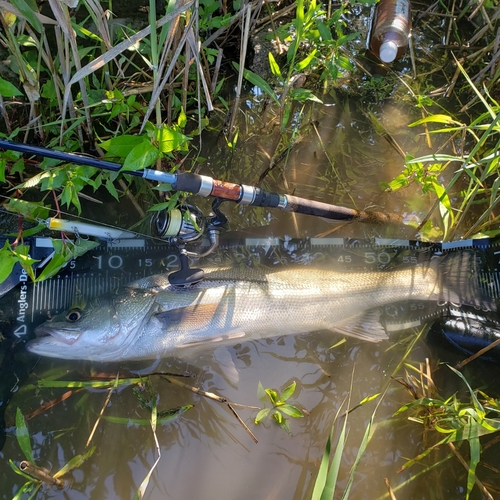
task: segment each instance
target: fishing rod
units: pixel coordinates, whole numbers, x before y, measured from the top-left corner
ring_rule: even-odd
[[[183,191],[206,197],[212,197],[245,205],[274,208],[278,208],[285,211],[315,216],[344,222],[355,221],[376,224],[403,224],[403,218],[400,214],[358,210],[303,198],[291,195],[278,194],[258,187],[218,180],[208,176],[185,172],[170,173],[147,168],[143,170],[126,171],[121,173],[141,177],[148,180],[170,184],[174,190]],[[123,168],[120,164],[87,156],[48,149],[0,139],[0,148],[15,151],[26,154],[40,156],[117,172]]]
[[[290,195],[279,194],[256,187],[223,181],[202,175],[184,172],[170,173],[147,168],[143,170],[125,171],[123,173],[140,177],[152,181],[169,184],[175,190],[183,191],[206,197],[213,197],[212,212],[207,218],[196,206],[184,204],[169,211],[156,212],[151,221],[152,231],[156,237],[169,241],[178,247],[180,269],[169,274],[168,279],[171,284],[178,287],[186,287],[197,283],[203,279],[204,273],[202,269],[190,267],[188,257],[201,258],[213,252],[219,243],[220,228],[227,223],[227,219],[220,209],[220,204],[225,200],[247,205],[273,208],[345,222],[355,221],[379,224],[402,224],[403,220],[401,215],[390,213],[362,211],[311,200]],[[122,165],[93,157],[53,150],[0,139],[0,148],[16,151],[25,154],[45,157],[71,163],[81,164],[115,172],[121,171]],[[109,240],[136,237],[132,232],[120,231],[85,223],[50,218],[44,221],[48,229],[72,232],[77,236],[83,234]],[[186,250],[186,244],[197,241],[207,231],[209,242],[209,248],[201,253]]]

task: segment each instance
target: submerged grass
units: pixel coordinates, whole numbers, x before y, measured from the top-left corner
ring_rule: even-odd
[[[9,465],[14,472],[28,480],[19,489],[12,500],[17,500],[22,498],[24,494],[29,494],[29,499],[35,498],[43,484],[51,486],[55,486],[60,489],[64,488],[65,482],[60,478],[82,465],[88,459],[92,456],[96,449],[96,446],[90,448],[86,453],[75,456],[66,463],[63,467],[53,474],[49,471],[38,466],[33,462],[35,462],[28,428],[21,410],[17,407],[16,416],[16,435],[17,441],[26,459],[19,464],[19,466],[9,459]]]
[[[118,374],[113,379],[107,380],[71,381],[49,380],[58,373],[48,374],[48,380],[39,380],[38,387],[43,388],[99,389],[110,388],[101,410],[93,426],[85,446],[88,448],[100,421],[103,420],[112,424],[139,425],[150,425],[154,438],[158,456],[148,473],[136,491],[134,498],[143,498],[153,472],[161,457],[161,451],[156,433],[157,425],[169,424],[194,406],[190,404],[162,411],[158,411],[157,405],[158,395],[154,392],[148,377],[130,378],[121,379]],[[98,447],[92,446],[84,454],[76,455],[54,474],[36,465],[31,442],[30,434],[23,413],[17,408],[15,425],[17,442],[26,460],[17,464],[9,460],[10,467],[14,472],[28,480],[18,490],[13,500],[21,499],[25,494],[29,494],[29,498],[35,498],[43,484],[60,488],[65,488],[65,482],[61,478],[82,465],[86,460],[90,458]],[[141,407],[151,415],[148,419],[104,415],[105,410],[109,405],[112,396],[119,386],[124,385],[142,389],[134,393],[138,400]],[[49,405],[43,405],[45,411],[67,399],[66,397],[52,400]],[[42,412],[36,410],[30,414],[30,418],[34,418]],[[141,396],[141,392],[146,392],[146,396]]]
[[[407,419],[422,426],[426,450],[413,459],[409,459],[397,472],[402,472],[418,464],[423,468],[413,474],[407,479],[396,485],[391,485],[385,480],[389,492],[377,499],[394,498],[396,492],[404,492],[406,487],[423,476],[448,464],[450,459],[457,458],[467,472],[466,487],[466,498],[468,499],[474,487],[478,487],[485,498],[492,499],[492,494],[478,477],[476,471],[480,462],[483,445],[481,438],[497,433],[500,429],[500,404],[498,400],[489,396],[482,390],[473,390],[463,374],[451,366],[447,366],[465,385],[470,396],[468,401],[460,400],[456,394],[446,398],[439,397],[429,359],[423,364],[416,366],[408,361],[416,343],[425,332],[425,327],[419,333],[410,337],[402,357],[392,371],[391,379],[402,385],[411,395],[414,400],[402,406],[393,414],[393,418],[384,422],[385,425],[396,425],[397,417],[405,413],[412,413]],[[383,392],[366,398],[347,412],[342,413],[343,403],[339,408],[335,417],[314,484],[311,500],[330,500],[337,496],[344,499],[348,499],[356,470],[371,439],[378,430],[381,423],[375,420],[377,410],[382,403],[389,386],[389,382]],[[340,468],[344,461],[344,455],[348,434],[348,417],[350,412],[378,398],[377,405],[368,421],[355,458],[351,466],[347,479],[347,484],[341,493],[338,482],[345,483],[346,477],[339,478]],[[442,458],[424,461],[442,447],[451,450]],[[403,378],[398,375],[404,367],[406,374]],[[333,449],[334,434],[338,435]],[[464,450],[464,444],[468,444],[468,451]]]
[[[375,394],[365,398],[352,408],[342,412],[345,402],[348,406],[350,402],[350,396],[340,405],[335,416],[315,481],[311,497],[311,500],[329,500],[333,499],[336,493],[340,494],[338,486],[339,473],[343,460],[343,455],[348,437],[348,419],[350,414],[355,410],[374,400],[378,399],[378,402],[369,420],[362,438],[358,447],[357,453],[348,475],[346,484],[340,498],[344,500],[348,499],[350,494],[357,468],[363,456],[372,434],[375,416],[378,408],[383,399],[384,394]],[[334,435],[339,432],[340,426],[340,433],[337,439],[334,453],[332,457],[330,458]],[[351,379],[351,395],[354,381],[354,369]]]

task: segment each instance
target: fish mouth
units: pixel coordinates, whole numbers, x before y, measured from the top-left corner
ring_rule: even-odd
[[[116,361],[116,351],[110,350],[102,349],[100,345],[89,345],[85,343],[85,336],[77,329],[69,329],[62,327],[56,327],[48,324],[39,326],[35,330],[36,338],[30,341],[26,345],[26,349],[34,355],[67,360],[85,360],[107,362],[112,361]]]
[[[64,359],[82,359],[83,354],[83,350],[72,346],[78,339],[81,333],[73,331],[66,331],[59,329],[57,330],[45,327],[40,327],[35,329],[36,338],[30,341],[26,345],[26,349],[33,354],[40,356]]]
[[[60,343],[68,345],[73,345],[79,339],[81,335],[81,331],[74,329],[54,328],[47,325],[43,325],[36,328],[35,331],[36,339],[39,340],[46,339],[50,338]]]

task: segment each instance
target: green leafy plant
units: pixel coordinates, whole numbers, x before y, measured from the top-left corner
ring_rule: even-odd
[[[440,397],[435,390],[430,393],[423,394],[419,392],[414,392],[415,400],[402,406],[394,415],[396,416],[410,411],[414,414],[407,419],[422,425],[427,433],[434,431],[438,441],[416,457],[408,461],[400,470],[404,470],[420,462],[432,452],[442,446],[447,446],[453,451],[446,458],[446,460],[459,453],[455,445],[460,448],[463,443],[467,443],[469,448],[469,462],[467,466],[467,476],[466,499],[468,499],[476,483],[480,484],[477,479],[476,470],[481,458],[481,437],[500,431],[500,404],[498,400],[490,397],[481,391],[474,391],[462,373],[450,366],[448,368],[460,378],[467,388],[470,395],[470,400],[464,402],[459,400],[456,394],[446,398]],[[418,385],[413,382],[408,382],[409,387],[414,387]]]
[[[290,119],[293,102],[303,103],[307,101],[322,102],[310,89],[303,88],[301,82],[303,75],[315,72],[321,71],[320,80],[329,81],[335,81],[343,70],[352,70],[353,66],[349,59],[340,49],[350,41],[359,37],[360,33],[343,34],[344,23],[342,16],[346,11],[346,5],[343,5],[328,18],[322,7],[313,0],[306,2],[299,0],[296,4],[295,17],[291,23],[284,25],[277,30],[277,34],[283,45],[288,47],[286,54],[286,60],[282,68],[271,51],[268,55],[271,72],[278,82],[278,90],[274,90],[273,86],[260,76],[247,69],[243,73],[245,78],[264,92],[281,108],[281,132],[283,133]],[[239,65],[233,63],[238,70]],[[333,30],[336,36],[331,35]]]
[[[420,187],[423,193],[433,193],[435,201],[433,207],[424,217],[419,227],[424,238],[427,236],[425,227],[432,230],[435,237],[434,225],[426,224],[437,214],[437,221],[441,226],[441,235],[444,240],[449,240],[459,236],[468,237],[473,234],[492,237],[500,233],[496,228],[499,218],[493,214],[500,201],[499,189],[500,185],[498,174],[500,164],[498,152],[500,142],[499,135],[500,105],[487,92],[485,97],[474,84],[458,61],[456,62],[466,81],[486,110],[468,124],[448,114],[441,113],[429,115],[412,123],[410,127],[433,124],[445,126],[431,131],[428,134],[449,134],[454,138],[458,133],[464,137],[462,154],[448,154],[436,153],[415,158],[411,156],[406,156],[406,166],[402,173],[383,186],[391,190],[396,191],[413,183]],[[473,208],[477,211],[480,207],[482,211],[470,227],[465,226],[466,217]]]
[[[188,122],[185,110],[192,96],[198,97],[189,82],[197,80],[201,65],[186,65],[186,71],[182,71],[183,57],[182,50],[186,43],[195,45],[200,33],[193,31],[192,2],[180,7],[174,0],[167,2],[166,15],[157,20],[154,0],[150,2],[150,26],[141,30],[113,25],[98,2],[83,2],[79,15],[86,10],[88,15],[77,22],[65,4],[51,3],[52,12],[47,16],[39,14],[34,3],[17,0],[0,8],[0,19],[3,29],[0,38],[11,54],[12,68],[20,83],[0,79],[2,116],[7,133],[0,136],[10,139],[25,140],[34,132],[47,147],[57,148],[61,144],[66,152],[94,148],[96,136],[113,150],[107,154],[125,162],[124,171],[144,168],[175,152],[177,156],[186,152],[189,138],[182,133]],[[0,181],[12,184],[16,175],[23,172],[23,182],[17,184],[18,196],[33,187],[55,192],[55,205],[60,201],[66,209],[75,208],[79,215],[82,210],[80,199],[88,187],[96,191],[103,187],[118,201],[120,190],[126,189],[121,176],[46,159],[38,165],[42,172],[33,173],[32,165],[27,171],[19,153],[0,152]],[[18,120],[17,108],[26,98],[30,105],[30,126]],[[217,6],[214,2],[204,2],[201,7],[202,21],[212,19]],[[124,154],[115,155],[121,135],[132,145]],[[26,127],[24,139],[20,135],[20,127]],[[147,119],[154,112],[154,125]],[[151,96],[148,105],[141,96]],[[181,86],[179,78],[184,75],[186,79]],[[222,21],[218,25],[225,26],[228,22]],[[89,23],[93,23],[93,30],[88,29]],[[233,17],[227,12],[223,18]],[[45,206],[52,208],[48,199]]]
[[[0,282],[4,282],[11,273],[16,264],[20,264],[21,266],[31,279],[35,280],[35,276],[33,266],[38,261],[29,257],[29,247],[21,244],[13,247],[7,239],[4,245],[0,250]]]
[[[15,265],[18,263],[33,282],[38,282],[53,276],[63,268],[69,261],[82,255],[89,250],[99,245],[98,242],[83,240],[76,242],[65,240],[52,240],[54,251],[54,255],[50,261],[37,276],[36,273],[36,265],[39,261],[34,259],[29,256],[29,246],[22,244],[15,244],[11,243],[7,240],[4,245],[0,250],[0,282],[3,282],[11,273]]]
[[[304,415],[300,409],[293,405],[287,403],[287,400],[294,394],[296,387],[296,383],[294,382],[280,392],[269,388],[265,389],[259,381],[258,388],[258,397],[263,401],[267,400],[272,404],[272,408],[264,408],[259,411],[255,419],[255,425],[260,423],[269,416],[271,418],[283,429],[290,435],[290,430],[288,422],[285,415],[294,418],[302,418]]]

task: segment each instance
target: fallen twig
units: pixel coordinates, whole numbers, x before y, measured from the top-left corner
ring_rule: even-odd
[[[233,407],[233,406],[237,406],[254,409],[259,409],[259,407],[252,406],[229,402],[225,397],[217,395],[213,393],[204,391],[195,387],[186,384],[172,377],[163,375],[163,378],[169,382],[180,387],[182,387],[196,394],[207,398],[223,404],[226,404],[246,431],[248,433],[255,443],[259,443],[256,437],[248,427],[237,413]]]
[[[19,468],[21,471],[36,479],[52,486],[55,486],[60,489],[64,488],[64,481],[54,477],[45,469],[40,467],[29,461],[25,460],[20,463]]]
[[[86,443],[85,447],[86,449],[89,445],[91,441],[99,423],[110,400],[112,394],[115,389],[116,389],[118,380],[119,380],[119,374],[117,373],[114,386],[108,390],[108,394],[98,417],[97,418],[92,430]]]

